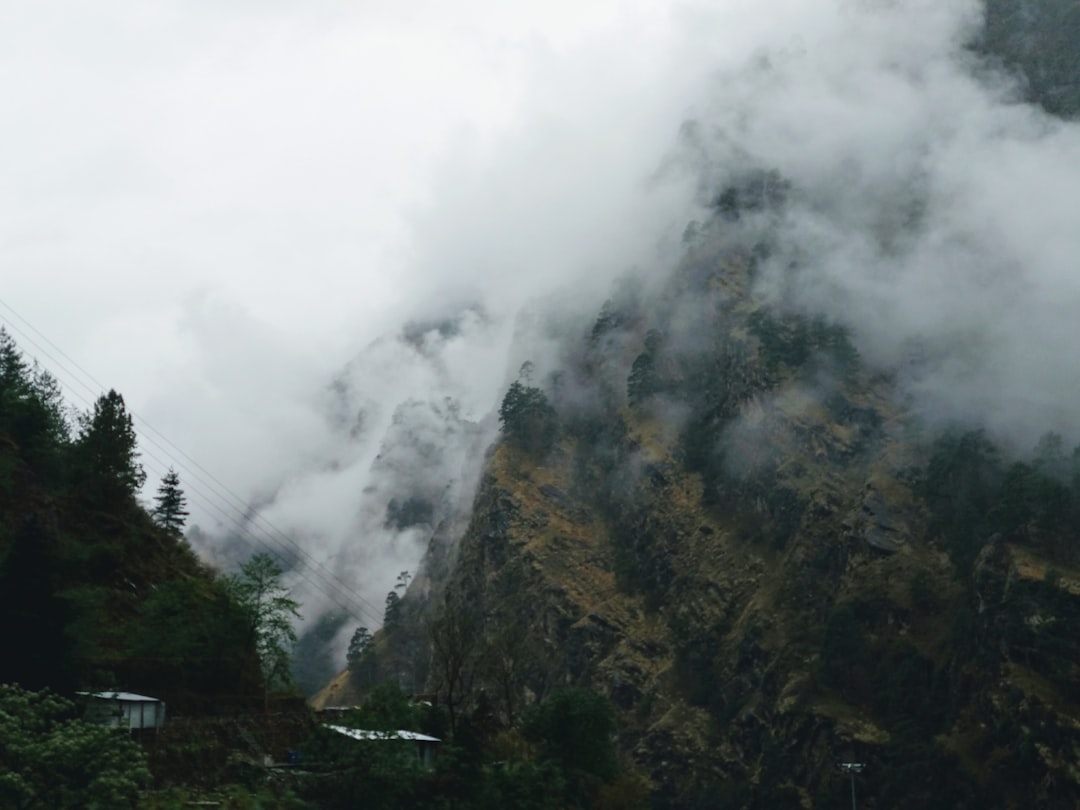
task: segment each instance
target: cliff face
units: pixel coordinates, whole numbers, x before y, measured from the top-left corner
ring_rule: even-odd
[[[770,304],[757,294],[755,253],[711,244],[698,238],[665,288],[610,301],[583,339],[569,341],[561,366],[546,386],[558,428],[549,444],[538,447],[504,439],[490,451],[470,520],[463,532],[437,534],[398,623],[381,631],[377,649],[382,673],[438,693],[460,713],[483,711],[508,725],[524,705],[565,684],[585,685],[607,696],[617,709],[623,762],[648,776],[660,807],[825,807],[842,800],[849,785],[834,769],[839,760],[867,763],[858,789],[866,807],[1072,807],[1079,801],[1076,618],[1080,613],[1080,573],[1013,536],[988,537],[969,565],[946,551],[924,493],[931,436],[902,406],[895,377],[866,369],[841,328]],[[351,698],[349,679],[341,679],[325,703]]]
[[[1031,458],[1011,461],[974,423],[952,433],[931,422],[911,394],[932,388],[941,412],[993,425],[994,406],[963,396],[971,356],[1008,399],[1010,374],[994,374],[994,340],[983,342],[999,311],[954,318],[979,287],[927,285],[950,301],[905,303],[897,275],[921,277],[946,245],[994,243],[995,234],[949,231],[955,201],[907,180],[937,171],[949,174],[962,156],[950,152],[935,169],[920,161],[895,184],[888,173],[859,186],[862,153],[821,156],[832,168],[788,180],[777,172],[746,167],[759,145],[749,136],[742,148],[720,148],[701,172],[709,200],[707,220],[687,226],[677,267],[622,286],[589,324],[556,336],[562,351],[535,383],[531,367],[502,403],[503,435],[487,455],[470,518],[437,529],[396,622],[379,632],[367,673],[437,694],[458,715],[484,716],[489,727],[510,726],[523,707],[565,684],[592,687],[617,707],[620,756],[652,782],[655,807],[840,807],[850,787],[837,762],[865,762],[858,780],[861,807],[1072,807],[1080,805],[1080,653],[1076,632],[1080,615],[1080,448],[1068,457],[1059,437],[1047,436]],[[1075,3],[990,0],[975,51],[1020,79],[1010,91],[1067,120],[1076,115]],[[868,295],[881,319],[850,317],[860,340],[818,310],[844,321],[852,285],[885,293]],[[937,273],[982,276],[995,259],[977,250],[943,262]],[[1034,242],[1005,271],[1014,283],[1040,262]],[[321,701],[352,699],[362,678],[340,677]],[[711,155],[704,126],[686,126],[687,147]],[[750,110],[715,137],[735,141],[755,108]],[[889,317],[894,307],[919,310],[908,322]],[[918,127],[919,155],[935,152]],[[766,141],[776,133],[749,129]]]

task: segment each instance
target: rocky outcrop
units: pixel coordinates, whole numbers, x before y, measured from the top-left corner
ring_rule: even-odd
[[[1041,564],[1033,551],[999,540],[986,546],[968,575],[940,546],[918,488],[928,452],[893,393],[888,375],[870,375],[833,326],[769,309],[753,296],[748,262],[736,255],[709,274],[695,261],[671,283],[680,294],[697,291],[696,347],[672,339],[686,313],[661,301],[650,316],[628,304],[619,318],[609,306],[553,393],[561,430],[548,453],[499,442],[490,453],[470,518],[459,533],[444,531],[404,602],[414,629],[451,614],[468,627],[467,675],[454,682],[459,706],[493,706],[503,723],[562,684],[585,685],[608,697],[617,711],[622,762],[649,777],[656,807],[827,807],[842,802],[850,785],[834,769],[840,760],[867,763],[859,790],[866,807],[1065,807],[1080,799],[1075,763],[1080,729],[1074,617],[1080,616],[1080,574]],[[381,633],[380,650],[399,672],[407,648],[428,692],[446,691],[449,677],[430,656],[431,641],[393,629]],[[611,381],[626,380],[632,364],[652,374],[629,401]],[[558,398],[570,386],[589,389],[594,411],[583,413]]]

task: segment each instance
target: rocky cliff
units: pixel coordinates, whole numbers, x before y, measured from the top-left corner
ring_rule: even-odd
[[[874,370],[861,361],[844,328],[767,301],[759,292],[760,246],[718,245],[707,226],[689,237],[684,259],[661,290],[626,287],[579,338],[573,338],[542,387],[557,428],[540,444],[505,439],[491,448],[468,526],[436,533],[401,620],[380,633],[378,652],[383,677],[403,677],[450,702],[458,713],[482,712],[507,726],[521,708],[561,685],[585,685],[608,697],[618,710],[620,755],[653,783],[655,807],[825,807],[843,799],[850,785],[835,769],[840,760],[865,762],[858,789],[867,807],[1072,807],[1079,801],[1076,618],[1080,613],[1080,571],[1017,532],[980,535],[972,552],[961,554],[945,540],[926,472],[942,455],[934,433],[906,406],[899,380],[905,369]],[[749,183],[720,200],[718,222],[755,203]],[[320,700],[334,703],[352,698],[356,680],[343,675]]]
[[[1024,446],[1042,431],[1074,431],[1053,352],[1024,348],[1041,323],[1023,301],[1055,261],[1038,242],[996,241],[1016,220],[1016,208],[983,209],[984,193],[961,199],[949,179],[966,166],[967,149],[932,134],[944,117],[955,127],[972,118],[938,110],[898,137],[912,163],[886,144],[880,166],[868,156],[881,132],[855,125],[889,118],[872,103],[905,87],[923,110],[928,78],[905,49],[853,62],[833,78],[839,87],[882,70],[889,81],[866,87],[848,118],[791,118],[787,89],[822,67],[796,46],[727,77],[719,108],[682,127],[684,158],[700,172],[704,217],[687,225],[676,260],[627,280],[586,324],[558,317],[557,350],[527,366],[502,402],[502,436],[488,452],[470,518],[438,527],[397,620],[379,632],[366,676],[343,673],[319,700],[352,700],[367,679],[388,678],[433,693],[457,715],[481,718],[486,729],[510,728],[523,708],[564,684],[593,688],[616,706],[622,763],[649,779],[654,807],[837,807],[852,787],[838,762],[859,762],[859,806],[883,808],[1070,807],[1080,806],[1080,651],[1076,643],[1080,603],[1080,447],[1068,455],[1060,435],[1047,432],[1032,451]],[[986,91],[1006,133],[1015,113],[1064,138],[1076,113],[1077,61],[1066,40],[1080,18],[1073,3],[989,0],[962,57],[949,56],[949,75]],[[974,189],[999,172],[989,164],[968,176]],[[1030,133],[1010,136],[1016,144],[1043,143]],[[828,50],[846,52],[853,39],[844,35]],[[1062,235],[1040,220],[1046,240]],[[1043,118],[1024,99],[1059,117]],[[988,290],[1012,290],[998,303]]]

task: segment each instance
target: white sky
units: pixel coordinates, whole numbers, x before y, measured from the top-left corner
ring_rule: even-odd
[[[245,466],[234,459],[274,440],[275,430],[305,431],[304,420],[274,402],[313,391],[369,340],[390,326],[408,304],[448,283],[485,286],[486,275],[419,260],[418,222],[453,221],[459,211],[442,211],[446,184],[477,184],[477,207],[492,205],[485,189],[506,181],[491,174],[492,154],[522,139],[522,125],[542,121],[555,128],[612,84],[625,94],[632,72],[656,70],[668,43],[669,12],[663,2],[394,2],[72,2],[13,2],[0,5],[0,269],[2,300],[101,382],[122,392],[131,407],[238,490],[245,491]],[[26,328],[7,309],[0,312],[13,328]],[[599,76],[566,76],[568,70],[586,70]],[[472,179],[461,174],[466,163],[478,172]],[[38,351],[16,332],[28,355]],[[678,119],[661,123],[670,137]],[[579,98],[563,95],[576,82]],[[538,154],[550,147],[538,137]]]
[[[1080,384],[1077,344],[1080,130],[1019,103],[1006,78],[977,79],[962,48],[981,18],[978,0],[647,0],[443,1],[8,0],[0,15],[0,299],[243,498],[278,491],[274,517],[287,529],[329,538],[319,547],[328,559],[356,543],[351,494],[368,489],[378,435],[344,455],[321,400],[328,380],[379,336],[442,301],[480,300],[491,318],[434,357],[404,360],[384,345],[350,366],[351,403],[373,401],[385,427],[400,401],[456,396],[468,421],[482,418],[520,359],[510,344],[515,313],[530,299],[569,290],[581,301],[601,300],[612,277],[631,266],[662,266],[662,250],[698,212],[695,186],[713,192],[744,168],[777,168],[796,188],[782,223],[801,273],[783,294],[852,326],[866,357],[894,366],[921,345],[936,361],[910,391],[943,420],[971,415],[1023,445],[1049,427],[1080,439],[1072,404]],[[28,354],[36,354],[9,309],[0,312]],[[154,480],[168,458],[143,457]],[[394,574],[400,558],[390,555],[379,576]],[[213,522],[193,503],[196,523]]]

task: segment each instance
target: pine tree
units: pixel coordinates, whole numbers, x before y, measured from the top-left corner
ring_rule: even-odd
[[[355,675],[374,675],[374,639],[367,627],[358,627],[351,638],[347,653],[347,663],[349,671]]]
[[[132,498],[145,481],[146,475],[138,460],[137,441],[132,418],[126,410],[123,397],[113,389],[96,401],[92,412],[81,417],[80,434],[77,441],[78,471],[82,479],[79,483],[95,506],[113,506]]]
[[[627,387],[628,399],[631,405],[639,405],[661,390],[660,378],[656,366],[656,355],[660,342],[660,335],[654,330],[650,330],[645,339],[645,350],[635,359],[628,378]]]
[[[162,480],[155,497],[156,505],[150,513],[156,524],[170,534],[178,535],[182,534],[183,527],[189,514],[185,509],[186,499],[180,487],[179,476],[171,467]]]
[[[658,376],[655,367],[655,361],[653,355],[647,352],[643,352],[634,360],[627,384],[628,401],[633,405],[640,405],[659,390]]]
[[[525,385],[516,380],[508,390],[500,406],[499,415],[504,433],[511,442],[531,453],[539,453],[548,451],[555,441],[557,429],[557,417],[545,394],[538,388]]]
[[[14,340],[4,327],[0,327],[0,386],[6,386],[13,380],[20,380],[25,381],[27,374],[27,366],[17,345]],[[5,390],[0,387],[0,391]]]
[[[389,630],[395,627],[400,619],[401,607],[401,600],[395,589],[388,592],[385,600],[384,619],[384,627]]]
[[[59,457],[70,439],[70,431],[59,385],[54,377],[34,363],[33,367],[28,366],[10,335],[0,327],[0,433],[6,434],[20,450],[24,460],[31,465],[39,476],[56,477],[62,467]]]
[[[0,431],[8,429],[12,410],[29,392],[29,370],[14,340],[4,328],[0,326]]]

